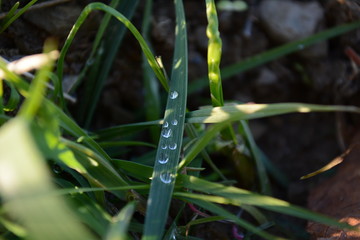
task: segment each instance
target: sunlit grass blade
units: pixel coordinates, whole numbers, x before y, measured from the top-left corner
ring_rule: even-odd
[[[187,90],[188,58],[186,24],[182,0],[175,0],[176,23],[174,56],[171,76],[170,89],[165,112],[164,121],[157,152],[150,192],[148,199],[143,238],[145,240],[160,239],[163,235],[175,181],[177,166],[179,160],[183,136],[186,106]]]
[[[105,238],[105,240],[124,240],[128,239],[127,236],[127,232],[130,221],[133,213],[134,213],[135,209],[135,202],[131,202],[126,205],[114,219],[114,223],[111,224],[109,229]]]
[[[52,40],[48,40],[45,44],[44,55],[47,59],[46,61],[47,63],[37,72],[35,77],[29,90],[29,96],[22,106],[19,112],[19,115],[30,120],[34,117],[36,113],[40,108],[45,94],[47,78],[53,67],[53,63],[58,56],[58,51],[54,50],[57,44]]]
[[[78,161],[83,167],[87,171],[83,174],[88,178],[89,181],[98,186],[107,187],[112,187],[128,185],[127,181],[125,181],[123,177],[118,173],[110,163],[100,155],[85,147],[81,145],[68,140],[63,139],[62,141],[73,151]],[[124,197],[125,193],[121,192],[117,192],[119,197]]]
[[[13,14],[14,15],[5,22],[3,22],[1,27],[0,28],[0,33],[1,33],[7,28],[17,19],[29,8],[38,1],[36,0],[32,0],[24,6],[24,7],[17,11],[17,13]]]
[[[199,139],[188,152],[182,160],[179,165],[180,170],[186,166],[200,153],[215,136],[231,122],[241,120],[245,120],[254,119],[273,116],[282,114],[295,113],[321,112],[342,111],[357,113],[360,113],[360,109],[352,106],[339,106],[319,105],[296,103],[280,103],[276,104],[244,104],[211,108],[207,108],[191,112],[187,114],[187,123],[216,123],[208,128],[206,132],[201,135]]]
[[[298,113],[321,112],[343,111],[347,112],[360,113],[360,108],[352,106],[323,105],[299,103],[275,103],[273,104],[246,104],[230,105],[222,107],[206,108],[199,110],[193,111],[187,114],[187,123],[220,123],[226,121],[246,120],[255,119],[273,116],[278,115],[298,112]]]
[[[111,216],[102,206],[86,193],[93,193],[97,191],[106,191],[106,189],[102,188],[79,187],[61,178],[53,179],[57,185],[62,188],[57,190],[53,194],[57,196],[63,196],[68,200],[72,207],[73,211],[81,220],[84,224],[94,232],[100,236],[104,236],[107,228],[111,220]]]
[[[17,118],[3,126],[0,132],[0,146],[1,150],[0,159],[0,190],[3,201],[3,206],[6,212],[20,221],[20,223],[27,229],[28,239],[41,240],[56,239],[60,240],[69,239],[96,239],[77,219],[63,200],[59,197],[43,194],[53,190],[49,174],[44,160],[35,143],[36,141],[31,134],[29,127],[29,123],[23,119]],[[21,151],[17,148],[21,145]]]
[[[223,106],[224,103],[221,78],[220,69],[220,65],[222,49],[222,42],[218,28],[219,27],[215,3],[214,0],[206,0],[206,11],[208,22],[206,33],[209,39],[208,46],[207,58],[208,68],[208,74],[211,96],[212,104],[214,107],[219,106]]]
[[[79,29],[86,19],[89,14],[94,10],[101,10],[105,12],[110,14],[120,21],[127,27],[137,40],[139,42],[140,46],[146,57],[150,66],[161,83],[166,89],[168,85],[167,80],[162,70],[159,66],[155,58],[150,49],[141,35],[132,23],[123,15],[114,9],[102,3],[92,3],[86,6],[82,12],[77,20],[68,36],[66,41],[61,51],[57,67],[57,73],[60,80],[63,78],[63,68],[65,57],[70,46],[75,36]],[[63,106],[64,105],[63,101],[63,97],[60,93],[60,98]]]
[[[356,21],[351,23],[338,26],[332,28],[318,33],[306,38],[286,44],[280,46],[238,62],[229,66],[224,67],[221,69],[222,79],[224,80],[229,78],[235,75],[245,71],[256,67],[281,57],[303,49],[307,47],[330,38],[332,38],[356,29],[360,27],[360,21]],[[189,85],[189,94],[191,94],[198,90],[206,87],[208,83],[207,77],[203,77],[203,78],[195,80]]]
[[[191,198],[202,199],[203,197],[213,201],[219,203],[233,204],[234,205],[240,206],[244,204],[251,205],[272,211],[294,216],[308,220],[319,222],[328,225],[330,225],[342,228],[349,228],[350,226],[345,223],[341,223],[334,219],[325,216],[291,204],[285,201],[267,196],[262,195],[238,188],[230,186],[226,186],[216,183],[214,183],[191,176],[182,175],[178,177],[178,183],[182,185],[185,188],[209,194],[218,195],[213,197],[208,195],[201,196],[196,194],[186,193],[179,194],[184,195],[191,196]]]

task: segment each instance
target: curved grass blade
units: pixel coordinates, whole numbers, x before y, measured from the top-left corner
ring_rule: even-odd
[[[30,122],[22,118],[17,118],[4,125],[0,132],[0,146],[1,150],[0,161],[0,191],[3,198],[3,207],[7,213],[19,220],[26,229],[28,234],[28,239],[40,240],[55,239],[53,240],[74,239],[96,239],[79,221],[73,213],[69,206],[64,202],[62,198],[52,195],[44,196],[44,193],[52,192],[53,188],[48,171],[41,153],[35,143],[36,141],[32,135],[29,128]],[[17,148],[21,145],[21,151]]]
[[[192,198],[198,199],[202,199],[204,198],[210,201],[227,204],[232,204],[238,206],[245,204],[255,206],[272,211],[281,213],[325,224],[342,228],[352,228],[348,224],[339,222],[336,220],[325,216],[291,204],[285,201],[267,196],[263,196],[249,191],[234,187],[221,185],[221,184],[210,182],[193,176],[179,175],[177,184],[180,184],[184,187],[192,190],[215,195],[217,196],[200,195],[189,193],[182,193],[179,195],[185,195]]]
[[[154,169],[150,192],[148,199],[147,209],[145,221],[143,240],[161,239],[163,234],[175,181],[177,164],[179,160],[182,143],[186,107],[187,89],[187,71],[188,67],[186,22],[185,19],[183,4],[181,0],[175,0],[176,22],[174,59],[173,63],[170,86],[170,91],[168,97],[163,126],[160,138]]]
[[[97,2],[87,5],[80,15],[69,34],[65,42],[60,54],[59,60],[57,66],[57,72],[59,80],[63,79],[63,68],[65,57],[70,46],[75,36],[79,29],[86,19],[89,14],[94,10],[101,10],[113,16],[120,21],[127,27],[137,40],[149,63],[155,74],[163,86],[167,89],[168,84],[165,76],[162,70],[144,39],[132,23],[123,15],[114,9],[102,3]],[[64,106],[63,96],[60,94],[61,105]]]
[[[255,226],[233,214],[229,212],[223,208],[215,204],[211,203],[211,200],[200,198],[190,197],[192,196],[196,196],[196,194],[176,193],[173,194],[177,197],[178,197],[183,200],[193,203],[218,215],[218,217],[221,217],[226,219],[232,221],[243,228],[248,230],[253,233],[265,239],[272,240],[285,240],[284,238],[280,238],[272,235]]]
[[[194,111],[187,114],[187,123],[221,123],[225,121],[247,120],[268,117],[283,114],[293,113],[297,112],[299,113],[320,112],[343,111],[347,112],[360,113],[360,108],[352,106],[330,105],[322,105],[299,103],[276,103],[272,104],[245,104],[231,105],[222,107],[206,108],[199,110]]]
[[[144,91],[145,89],[144,96],[144,104],[145,109],[146,119],[148,121],[156,120],[160,118],[161,110],[160,96],[158,82],[155,76],[150,67],[146,62],[146,57],[143,53],[142,69],[143,71]],[[143,17],[142,30],[142,34],[144,38],[148,43],[150,45],[148,37],[148,34],[151,21],[151,13],[153,4],[153,0],[147,0],[146,3],[144,12]],[[152,140],[155,143],[157,143],[159,139],[159,128],[155,127],[150,127],[149,129]]]
[[[17,19],[29,8],[39,0],[32,0],[22,8],[15,14],[9,19],[5,22],[4,22],[0,28],[0,33],[2,33],[5,29],[9,27],[11,23],[12,23]]]
[[[128,239],[126,234],[128,229],[131,218],[135,210],[135,202],[131,202],[126,205],[114,219],[114,222],[111,224],[109,229],[105,238],[105,240],[124,240]]]
[[[295,52],[324,40],[338,36],[345,33],[356,29],[360,27],[360,21],[356,21],[354,22],[334,27],[330,29],[320,32],[309,37],[280,46],[259,54],[226,67],[222,68],[221,71],[223,80],[227,79],[235,75],[245,71],[256,67],[281,57]],[[208,83],[207,77],[203,77],[203,78],[195,80],[189,85],[189,89],[188,93],[191,94],[198,90],[206,87]]]
[[[10,96],[7,102],[3,107],[4,111],[9,112],[9,111],[13,111],[17,108],[19,103],[20,103],[20,96],[16,89],[13,85],[14,84],[9,83],[8,84],[10,88]]]
[[[89,128],[92,121],[95,110],[100,97],[101,92],[108,76],[117,53],[127,29],[123,24],[115,19],[110,19],[111,15],[107,12],[100,26],[99,36],[96,37],[99,43],[95,44],[93,52],[96,53],[91,55],[88,61],[95,63],[87,65],[86,76],[85,92],[82,103],[80,104],[78,117],[81,124],[84,124],[84,128]],[[110,6],[123,14],[127,19],[131,19],[139,2],[138,0],[128,1],[113,0]],[[102,34],[106,30],[104,37],[101,41]]]
[[[187,123],[218,123],[209,127],[207,130],[192,147],[179,164],[179,170],[183,169],[186,166],[200,153],[215,136],[231,122],[241,120],[246,120],[267,117],[283,114],[294,113],[322,112],[337,111],[343,111],[356,113],[360,113],[360,108],[349,106],[335,106],[294,103],[281,103],[277,104],[244,104],[229,106],[209,108],[188,113]]]

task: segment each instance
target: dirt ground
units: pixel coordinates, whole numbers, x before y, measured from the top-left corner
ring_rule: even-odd
[[[298,102],[322,104],[342,104],[359,106],[359,76],[353,62],[345,53],[345,49],[350,48],[360,53],[360,31],[358,30],[327,41],[325,54],[318,56],[305,56],[298,53],[292,54],[224,80],[224,97],[226,101],[266,103],[289,102]],[[300,177],[321,167],[343,152],[341,141],[350,139],[346,132],[356,128],[356,119],[348,115],[337,115],[333,113],[312,113],[310,114],[295,114],[256,120],[250,122],[256,141],[263,151],[288,179],[288,186],[282,187],[274,183],[275,196],[299,205],[306,206],[309,191],[320,181],[328,176],[331,172],[306,180],[299,180]],[[94,129],[136,121],[139,108],[143,105],[142,80],[141,71],[133,71],[141,66],[141,53],[133,37],[127,34],[103,91],[92,127]],[[63,41],[76,17],[87,3],[92,1],[84,0],[75,0],[47,7],[46,12],[56,20],[42,21],[40,25],[35,9],[12,24],[0,37],[0,55],[10,60],[40,52],[45,39],[52,35]],[[227,66],[282,44],[270,34],[261,18],[259,8],[263,1],[247,0],[250,10],[241,12],[227,11],[219,11],[220,30],[223,41],[223,49],[222,66]],[[189,42],[189,81],[191,82],[207,74],[206,59],[206,29],[205,1],[193,0],[185,0]],[[170,69],[174,39],[174,12],[171,0],[155,0],[151,31],[151,38],[156,54],[161,56],[166,68]],[[77,38],[66,60],[65,77],[76,76],[85,64],[101,17],[101,13],[94,13],[81,32],[81,37]],[[301,2],[317,2],[324,13],[320,21],[323,29],[360,19],[360,5],[355,1],[318,0]],[[199,106],[209,104],[209,89],[200,89],[188,97],[188,108],[195,111]],[[134,24],[140,27],[144,4],[141,0],[134,17]],[[16,1],[3,1],[2,12],[6,12]],[[250,32],[244,32],[250,18],[252,23]],[[346,127],[340,129],[339,123]],[[66,13],[66,20],[61,18]]]

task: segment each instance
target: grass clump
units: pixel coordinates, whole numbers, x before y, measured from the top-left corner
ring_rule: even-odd
[[[306,46],[360,27],[359,22],[337,27],[296,42],[280,47],[220,70],[221,42],[215,3],[211,0],[206,0],[209,44],[208,49],[208,84],[213,107],[205,107],[195,111],[188,111],[186,103],[188,95],[188,56],[185,11],[181,0],[174,0],[176,19],[175,46],[170,78],[159,60],[154,56],[147,34],[149,26],[152,1],[147,1],[141,34],[130,20],[137,6],[137,1],[113,1],[108,5],[101,3],[90,3],[82,12],[58,53],[56,42],[50,41],[45,44],[44,52],[38,56],[46,61],[35,67],[36,73],[31,85],[4,61],[0,61],[1,76],[12,91],[6,105],[2,88],[1,92],[0,113],[1,124],[0,133],[0,238],[5,239],[147,239],[193,239],[190,227],[205,222],[219,221],[241,229],[247,239],[255,234],[265,239],[283,239],[266,230],[274,225],[269,212],[276,212],[343,228],[350,227],[332,219],[272,197],[268,174],[274,174],[270,164],[255,142],[247,121],[281,114],[334,111],[345,111],[359,113],[360,109],[352,106],[328,106],[298,103],[224,105],[222,79],[295,51],[299,44]],[[143,68],[147,103],[144,108],[154,108],[153,112],[147,111],[145,118],[136,123],[116,126],[94,132],[89,129],[102,87],[126,29],[138,40],[143,55],[144,63]],[[96,88],[87,87],[85,95],[94,97],[86,100],[81,107],[85,118],[76,123],[68,110],[61,84],[57,84],[54,90],[47,90],[46,84],[50,79],[59,82],[63,79],[65,57],[78,31],[90,13],[98,10],[106,12],[95,40],[90,58],[98,59],[94,68],[85,67],[79,81],[88,73],[95,76],[91,82]],[[240,157],[245,156],[252,161],[257,172],[259,185],[254,187],[259,193],[246,190],[233,186],[233,181],[220,171],[210,157],[208,145],[215,141],[225,143],[226,147]],[[151,149],[132,159],[119,159],[108,148],[122,146],[126,149],[141,145]],[[97,55],[101,47],[109,43],[108,27],[112,21],[117,21],[116,44],[101,50],[103,54]],[[122,137],[146,131],[151,132],[152,141],[133,141]],[[22,13],[15,5],[2,25],[2,31]],[[224,205],[230,205],[251,217],[244,218],[229,211]],[[211,174],[203,175],[203,160],[211,167]],[[166,94],[166,109],[161,109],[160,94]],[[246,150],[239,148],[238,137],[242,138],[246,144]],[[171,203],[175,204],[177,212],[169,214]],[[193,87],[204,85],[204,80],[198,80]],[[216,181],[209,181],[208,175],[213,175]],[[240,129],[233,128],[235,122]],[[187,213],[190,208],[194,214]],[[49,168],[56,172],[51,174]],[[18,100],[21,94],[23,101]],[[185,219],[183,215],[191,215]]]

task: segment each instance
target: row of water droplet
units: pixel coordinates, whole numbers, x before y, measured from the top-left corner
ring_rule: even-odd
[[[169,122],[165,121],[163,124],[161,133],[160,146],[161,149],[157,160],[160,164],[167,164],[169,160],[169,156],[168,151],[173,151],[177,149],[177,143],[173,142],[168,144],[168,139],[170,139],[173,133],[173,131],[171,127],[174,127],[178,125],[178,120],[174,119]],[[167,172],[164,172],[160,174],[160,179],[163,183],[168,184],[173,180],[173,177],[171,173]],[[177,98],[178,96],[178,92],[174,91],[173,91],[169,93],[169,98],[173,100]]]

